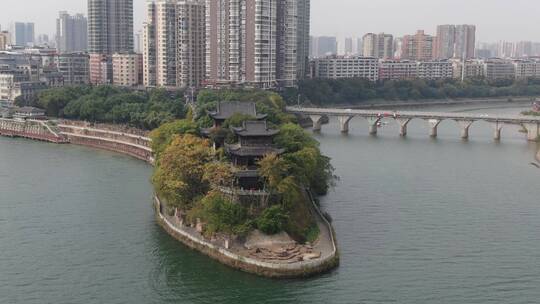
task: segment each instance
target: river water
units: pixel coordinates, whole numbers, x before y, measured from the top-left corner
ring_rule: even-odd
[[[331,121],[317,136],[325,153],[332,157],[336,172],[341,178],[334,191],[322,200],[322,206],[333,217],[342,257],[340,269],[322,276],[307,280],[275,281],[237,272],[186,248],[167,235],[155,224],[151,204],[152,189],[149,180],[152,168],[142,162],[116,154],[74,146],[61,146],[16,139],[0,138],[0,303],[55,303],[281,303],[538,303],[540,298],[540,170],[531,166],[539,146],[526,142],[516,128],[505,128],[500,144],[491,141],[492,131],[487,123],[474,123],[469,141],[459,140],[459,129],[454,121],[442,122],[437,139],[430,139],[424,121],[411,121],[407,139],[399,138],[397,126],[392,124],[382,127],[377,138],[367,135],[368,124],[358,117],[351,124],[351,135],[341,135],[337,122]],[[481,106],[432,108],[426,110],[467,110],[485,113],[519,113],[521,107],[477,109]]]

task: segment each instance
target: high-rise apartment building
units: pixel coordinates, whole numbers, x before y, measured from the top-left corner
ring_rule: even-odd
[[[347,55],[352,55],[353,53],[353,39],[351,38],[345,38],[344,49],[344,54]]]
[[[435,39],[434,37],[426,34],[421,29],[414,35],[407,35],[403,37],[402,46],[402,54],[401,58],[404,59],[424,61],[431,60],[433,56],[433,50]]]
[[[403,43],[403,38],[401,37],[399,37],[394,39],[394,44],[393,49],[394,53],[393,54],[393,58],[398,59],[400,59],[402,56],[403,47],[402,49]]]
[[[456,38],[456,30],[455,25],[438,25],[437,28],[437,33],[435,46],[434,51],[434,58],[439,59],[445,59],[454,58],[454,50]]]
[[[133,0],[88,0],[88,51],[92,53],[113,55],[113,53],[133,52]]]
[[[134,52],[139,54],[142,53],[143,47],[143,35],[142,31],[138,31],[138,32],[134,34]]]
[[[476,26],[472,25],[456,25],[455,36],[456,34],[454,53],[454,57],[459,58],[471,59],[475,57],[476,32]]]
[[[8,49],[7,48],[7,46],[11,44],[11,36],[9,32],[5,31],[0,31],[0,51]]]
[[[206,0],[206,78],[211,83],[229,82],[250,84],[262,88],[273,87],[277,85],[290,86],[295,84],[297,80],[305,77],[308,68],[309,40],[310,0]],[[312,45],[316,50],[312,56],[318,57],[322,52],[337,53],[337,45],[335,37],[317,37],[312,40]]]
[[[34,27],[34,23],[15,22],[12,26],[11,31],[12,36],[11,38],[12,44],[20,46],[25,46],[33,44],[35,39]]]
[[[336,37],[326,36],[321,36],[319,37],[315,37],[315,46],[314,44],[315,52],[315,57],[322,57],[326,56],[335,55],[337,54],[338,45]]]
[[[360,36],[358,39],[357,37],[356,44],[356,54],[362,56],[363,54],[363,40]]]
[[[277,29],[276,46],[277,58],[275,70],[278,85],[288,87],[296,85],[297,81],[306,77],[308,69],[309,38],[310,28],[310,0],[287,0],[285,1],[277,1]]]
[[[206,55],[205,38],[206,33],[205,28],[205,2],[202,0],[183,0],[177,2],[177,22],[178,26],[177,31],[177,66],[176,85],[181,87],[196,88],[200,87],[204,83],[206,73],[205,64]]]
[[[500,41],[498,47],[497,53],[497,57],[502,58],[511,58],[514,52],[514,45],[512,42]]]
[[[39,46],[51,46],[51,42],[48,35],[46,34],[41,34],[37,36],[36,42],[35,44]],[[53,46],[55,45],[53,44],[52,44]]]
[[[436,42],[434,48],[434,58],[440,59],[459,58],[469,59],[475,57],[475,45],[476,27],[473,25],[439,25],[437,28],[437,33]]]
[[[56,47],[60,53],[69,52],[86,52],[88,47],[87,35],[88,31],[87,24],[87,18],[81,14],[77,14],[73,16],[64,11],[61,11],[56,22]]]
[[[394,50],[393,36],[389,34],[385,34],[383,33],[378,35],[378,45],[377,49],[378,53],[378,58],[385,59],[389,59],[393,58]]]
[[[363,36],[363,57],[371,57],[383,59],[388,59],[393,58],[394,54],[393,36],[389,34],[381,33],[379,34],[369,33]]]
[[[363,43],[362,48],[362,55],[365,57],[375,57],[377,41],[377,35],[373,33],[368,33],[364,35],[362,39]]]
[[[144,26],[144,45],[143,49],[144,57],[144,85],[149,86],[186,87],[200,87],[204,81],[206,72],[205,65],[206,56],[205,39],[206,32],[205,27],[206,18],[205,11],[205,4],[203,0],[158,0],[160,1],[147,3],[147,21]]]
[[[518,58],[534,56],[533,47],[533,42],[531,41],[520,41],[515,44],[514,51],[511,57]]]

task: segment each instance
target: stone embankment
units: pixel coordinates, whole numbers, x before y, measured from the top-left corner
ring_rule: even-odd
[[[11,137],[18,137],[55,143],[68,143],[87,146],[95,148],[107,150],[128,155],[150,163],[154,161],[151,148],[150,149],[151,140],[141,131],[136,134],[120,132],[118,127],[111,127],[111,129],[104,129],[105,125],[99,126],[100,128],[88,123],[72,121],[51,121],[29,120],[0,119],[0,135]]]
[[[207,240],[196,228],[183,225],[179,221],[177,217],[167,215],[163,212],[164,206],[156,196],[155,198],[156,218],[158,223],[166,232],[189,247],[198,251],[233,268],[250,273],[273,278],[290,278],[307,277],[326,272],[338,266],[339,262],[339,254],[332,225],[328,222],[312,199],[314,215],[318,222],[320,233],[319,240],[311,245],[288,244],[279,248],[249,248],[240,249],[230,245],[228,239],[221,239]],[[0,125],[0,135],[21,137],[58,143],[68,143],[82,145],[128,155],[147,162],[153,165],[154,160],[151,148],[151,141],[143,131],[134,131],[123,127],[107,125],[98,125],[74,121],[64,121],[52,122],[1,120]]]
[[[196,250],[233,268],[249,273],[272,278],[297,278],[313,276],[332,270],[339,265],[339,256],[333,228],[330,223],[326,220],[314,202],[313,204],[320,231],[319,239],[312,247],[321,250],[311,254],[303,247],[287,245],[282,248],[293,256],[301,258],[293,260],[289,258],[281,260],[267,249],[261,248],[255,259],[252,251],[240,253],[232,248],[228,240],[208,240],[202,236],[196,228],[183,225],[177,218],[166,214],[164,205],[156,195],[155,204],[157,221],[162,228],[172,236],[189,247]],[[267,259],[260,257],[267,255]]]
[[[103,129],[99,129],[87,124],[62,121],[57,125],[61,135],[68,139],[70,143],[92,147],[120,153],[126,154],[152,164],[154,160],[150,146],[151,142],[150,138],[140,135],[121,132],[115,130]]]
[[[0,135],[8,137],[16,137],[55,143],[68,143],[67,139],[59,134],[54,125],[49,125],[47,121],[33,120],[21,120],[0,118]]]

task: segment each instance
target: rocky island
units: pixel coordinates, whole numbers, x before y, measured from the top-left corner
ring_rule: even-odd
[[[188,114],[186,119],[165,124],[151,133],[152,146],[156,159],[156,166],[153,181],[156,192],[156,206],[158,223],[170,234],[187,245],[230,266],[247,272],[270,277],[302,277],[324,272],[337,266],[339,261],[337,248],[331,225],[319,209],[313,195],[326,194],[334,179],[330,160],[321,154],[316,141],[300,127],[294,123],[295,117],[285,114],[282,99],[271,93],[257,93],[256,100],[251,102],[245,94],[230,94],[226,97],[213,91],[211,98],[199,100],[197,113]]]
[[[196,103],[188,107],[175,95],[159,89],[148,92],[131,92],[111,87],[75,87],[44,91],[34,105],[40,107],[50,117],[65,118],[54,120],[42,120],[37,117],[7,118],[0,119],[0,135],[61,143],[77,144],[126,154],[153,164],[155,169],[152,179],[155,190],[156,219],[168,233],[188,246],[237,269],[264,276],[280,278],[303,277],[327,271],[339,265],[339,256],[330,217],[321,213],[316,196],[326,194],[335,178],[329,158],[321,154],[318,142],[300,127],[295,116],[286,113],[284,100],[277,93],[255,90],[204,90],[199,93]],[[154,129],[149,136],[146,130]]]

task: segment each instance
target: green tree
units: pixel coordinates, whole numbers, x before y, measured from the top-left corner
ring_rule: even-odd
[[[283,231],[286,225],[289,218],[286,211],[280,206],[276,205],[265,209],[262,214],[256,221],[257,228],[266,234],[272,235]]]
[[[318,147],[319,143],[310,135],[303,129],[299,126],[291,123],[287,123],[280,127],[280,133],[275,137],[274,142],[279,147],[286,149],[287,152],[295,152],[300,150],[305,147]]]
[[[248,213],[246,209],[240,205],[226,198],[218,192],[213,191],[206,195],[197,206],[190,213],[193,222],[194,218],[199,218],[205,222],[205,232],[207,235],[211,235],[217,232],[232,234],[246,234],[249,229],[248,226]]]
[[[199,128],[194,122],[186,120],[177,120],[172,122],[163,124],[158,128],[154,129],[150,134],[152,141],[151,147],[157,159],[158,159],[162,152],[169,146],[173,139],[175,135],[182,135],[186,134],[197,135],[199,134]]]
[[[160,157],[159,164],[156,168],[153,178],[153,182],[158,193],[172,206],[180,207],[184,209],[190,209],[197,200],[208,192],[209,188],[209,184],[204,179],[206,164],[213,161],[214,156],[208,140],[202,139],[190,134],[175,136],[171,143],[165,150]]]

